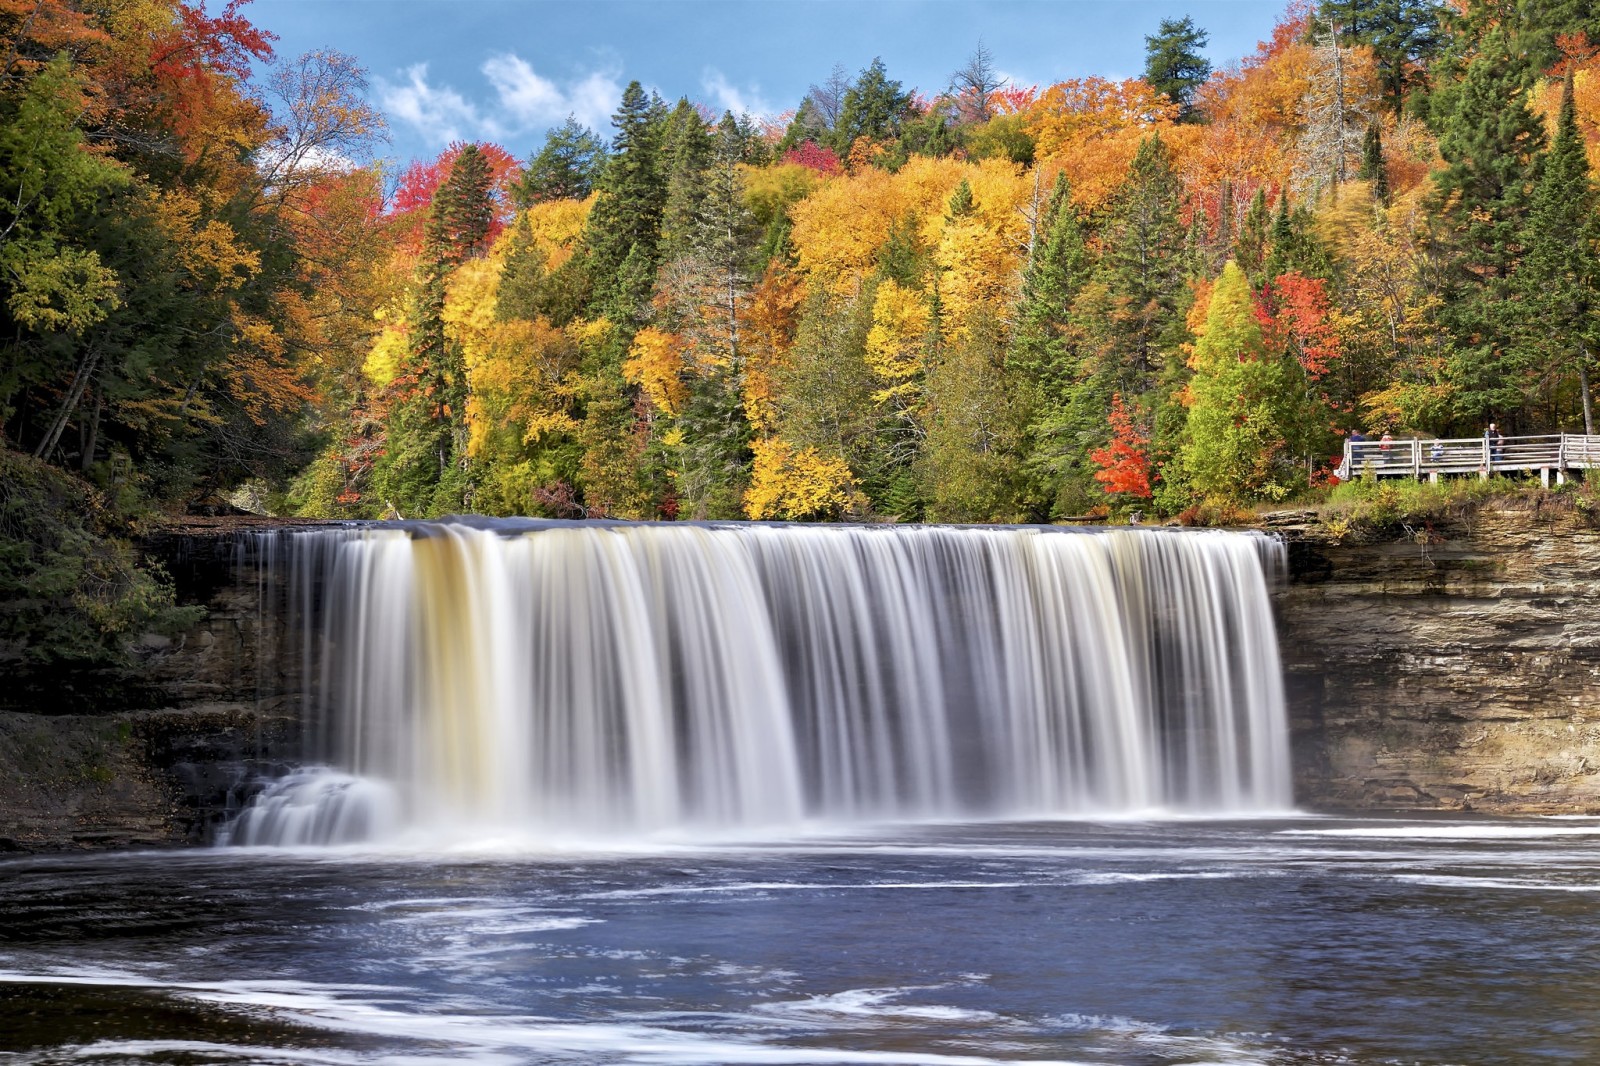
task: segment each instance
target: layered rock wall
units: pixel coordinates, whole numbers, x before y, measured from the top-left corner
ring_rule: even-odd
[[[1567,812],[1600,810],[1600,529],[1561,496],[1533,496],[1509,502],[1483,504],[1450,519],[1397,523],[1381,535],[1360,535],[1309,522],[1282,530],[1290,544],[1291,580],[1276,599],[1294,742],[1297,800],[1308,809],[1425,808]]]

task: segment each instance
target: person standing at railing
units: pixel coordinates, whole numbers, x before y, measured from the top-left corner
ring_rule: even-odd
[[[1498,429],[1496,423],[1491,422],[1485,432],[1484,437],[1489,458],[1491,463],[1498,463],[1503,460],[1504,450],[1504,438]]]

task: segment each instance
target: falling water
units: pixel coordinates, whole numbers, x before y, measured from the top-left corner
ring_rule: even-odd
[[[233,843],[343,842],[409,829],[567,837],[891,819],[1286,810],[1291,801],[1281,679],[1267,591],[1283,553],[1275,540],[1250,534],[1134,530],[1088,533],[1035,528],[842,527],[448,523],[268,533],[256,546],[263,588],[273,589],[298,630],[307,753],[331,769],[302,772],[267,789],[226,834]]]

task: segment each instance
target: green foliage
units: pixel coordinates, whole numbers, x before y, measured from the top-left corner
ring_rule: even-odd
[[[584,199],[591,193],[604,168],[607,155],[605,145],[595,133],[570,116],[561,126],[549,131],[541,149],[529,162],[513,192],[518,207],[560,199]]]
[[[1448,11],[1438,0],[1323,0],[1318,9],[1319,21],[1337,27],[1342,43],[1367,45],[1371,50],[1376,61],[1386,105],[1398,115],[1409,92],[1426,87],[1427,65],[1444,50],[1448,37],[1441,24]]]
[[[72,710],[102,700],[134,696],[131,645],[143,632],[176,633],[200,620],[201,609],[175,607],[172,586],[160,569],[141,562],[133,548],[118,536],[116,517],[102,496],[80,480],[13,452],[0,451],[0,660],[9,686],[4,701],[14,706],[36,701],[50,711]]]
[[[1146,51],[1144,81],[1179,106],[1179,121],[1196,122],[1199,116],[1194,106],[1196,92],[1211,75],[1211,64],[1202,53],[1209,40],[1208,33],[1194,24],[1192,18],[1186,16],[1181,19],[1163,19],[1156,34],[1145,37]]]
[[[1293,486],[1286,478],[1282,463],[1294,393],[1283,360],[1268,351],[1255,314],[1249,282],[1237,264],[1230,262],[1215,286],[1203,333],[1196,345],[1193,363],[1195,373],[1188,386],[1189,412],[1180,462],[1195,492],[1206,498],[1235,503],[1261,498],[1283,499]]]
[[[875,58],[844,93],[838,118],[828,142],[843,159],[857,139],[862,138],[875,142],[887,142],[899,137],[903,123],[913,116],[912,95],[904,90],[901,82],[889,78],[882,58]]]

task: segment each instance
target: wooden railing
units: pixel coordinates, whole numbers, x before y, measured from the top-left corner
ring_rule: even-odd
[[[1400,476],[1436,480],[1441,476],[1476,474],[1484,478],[1496,472],[1540,471],[1542,483],[1548,484],[1552,473],[1560,484],[1568,470],[1600,468],[1600,435],[1566,434],[1489,438],[1363,440],[1345,443],[1343,463],[1337,472],[1345,479],[1359,478],[1369,471],[1376,477]]]

